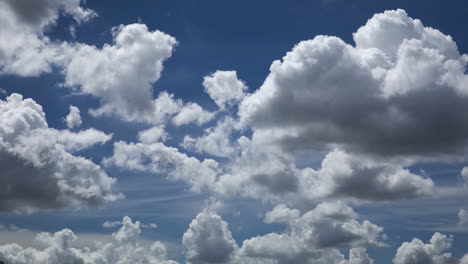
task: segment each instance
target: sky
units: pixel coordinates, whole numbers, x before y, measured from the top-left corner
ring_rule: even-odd
[[[130,264],[300,264],[468,264],[468,119],[468,37],[466,33],[468,9],[467,1],[405,1],[337,0],[259,1],[57,0],[0,0],[0,260],[7,264]]]

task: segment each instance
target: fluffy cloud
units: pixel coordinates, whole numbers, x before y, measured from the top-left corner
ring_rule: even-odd
[[[69,152],[86,148],[98,143],[106,142],[111,136],[95,130],[91,129],[74,133],[67,131],[58,131],[48,127],[42,107],[30,99],[24,99],[20,94],[12,94],[4,101],[0,101],[0,162],[2,166],[2,174],[0,188],[0,211],[31,212],[41,209],[59,208],[66,206],[98,205],[104,202],[116,200],[120,195],[113,193],[112,189],[115,179],[111,178],[97,165],[82,157],[74,156]]]
[[[89,264],[106,264],[110,263],[121,264],[133,263],[138,264],[176,264],[178,263],[167,259],[166,247],[160,242],[155,242],[150,246],[143,246],[139,244],[139,236],[141,232],[141,225],[139,221],[134,222],[128,217],[124,217],[122,223],[122,227],[116,232],[112,234],[112,242],[103,244],[97,241],[93,247],[79,248],[73,247],[74,242],[77,238],[71,230],[67,229],[62,230],[53,234],[45,233],[41,233],[37,235],[36,239],[44,245],[44,249],[24,248],[16,244],[9,244],[0,246],[0,259],[6,263],[17,264],[35,263],[40,264],[86,263]]]
[[[355,155],[339,150],[335,150],[327,154],[323,160],[320,169],[316,170],[309,168],[298,168],[295,163],[295,158],[273,145],[260,144],[255,139],[251,141],[243,137],[237,140],[242,149],[241,155],[230,164],[228,172],[220,176],[216,186],[216,191],[225,195],[232,195],[240,193],[246,196],[277,201],[285,201],[292,203],[302,200],[312,201],[321,199],[343,197],[374,201],[407,199],[431,195],[434,190],[434,184],[432,180],[412,173],[400,165],[393,162],[379,160],[366,156]]]
[[[214,212],[206,209],[195,218],[184,235],[183,242],[187,250],[187,259],[189,263],[241,263],[272,264],[301,263],[366,264],[373,263],[363,248],[351,248],[350,253],[350,258],[348,262],[336,247],[375,245],[380,244],[377,240],[382,229],[366,221],[361,224],[356,221],[357,216],[352,209],[341,203],[323,203],[303,215],[295,214],[289,219],[287,231],[283,233],[270,233],[263,236],[258,236],[244,241],[242,247],[238,247],[234,240],[226,222],[222,220],[220,216]],[[276,207],[273,211],[279,211]],[[280,208],[283,212],[285,208]]]
[[[79,108],[78,108],[75,106],[70,106],[70,113],[66,116],[65,120],[68,128],[71,129],[75,127],[79,127],[82,123],[80,112]]]
[[[205,89],[209,96],[213,99],[220,109],[224,109],[240,101],[244,98],[247,87],[244,82],[238,79],[236,71],[217,71],[211,75],[204,77],[203,85]]]
[[[65,85],[78,88],[81,92],[93,95],[100,99],[101,103],[100,107],[91,111],[94,116],[107,115],[115,115],[125,120],[152,123],[160,123],[167,117],[179,111],[182,102],[175,101],[172,95],[161,93],[157,99],[153,99],[152,84],[159,80],[163,67],[163,62],[170,57],[177,42],[174,38],[160,31],[149,31],[145,24],[133,24],[124,26],[113,27],[114,45],[105,45],[101,49],[80,43],[74,47],[74,51],[68,62],[64,65]]]
[[[155,143],[161,141],[165,142],[164,141],[168,138],[168,134],[167,133],[164,129],[165,129],[164,126],[156,126],[154,127],[140,131],[138,134],[138,138],[140,142],[148,144]]]
[[[234,257],[235,251],[239,248],[234,240],[226,222],[222,220],[220,216],[209,210],[205,210],[198,215],[191,223],[188,230],[183,234],[183,245],[187,248],[186,258],[188,263],[198,264],[219,263],[229,263]]]
[[[44,31],[55,24],[60,14],[65,14],[70,16],[78,23],[86,21],[90,19],[96,15],[94,11],[81,7],[81,0],[68,0],[64,1],[52,0],[40,0],[36,1],[20,0],[6,0],[0,2],[0,23],[2,30],[0,33],[0,73],[5,74],[16,74],[22,76],[37,76],[45,72],[50,72],[53,65],[63,60],[63,54],[66,53],[69,47],[67,43],[58,43],[51,41],[48,37],[44,35]]]
[[[179,151],[177,148],[169,147],[160,142],[148,144],[142,143],[128,143],[121,141],[114,143],[114,152],[112,156],[104,159],[102,163],[109,167],[111,165],[130,170],[151,172],[157,174],[162,174],[167,175],[169,179],[176,180],[181,180],[187,182],[195,192],[204,189],[211,189],[220,171],[218,163],[211,159],[206,159],[201,161],[194,157],[191,157]]]
[[[198,138],[194,138],[188,135],[185,136],[182,145],[185,149],[189,149],[198,153],[205,153],[220,157],[228,157],[233,155],[237,150],[232,141],[231,138],[234,128],[236,124],[234,120],[228,116],[223,119],[218,121],[216,126],[214,127],[207,128],[204,135]]]
[[[214,113],[209,112],[205,111],[202,107],[195,103],[187,103],[180,111],[172,120],[173,124],[177,126],[185,125],[193,122],[200,126],[208,122],[214,117]]]
[[[280,60],[274,61],[270,68],[270,73],[261,88],[241,102],[239,113],[242,124],[252,126],[256,133],[288,150],[307,149],[325,149],[338,146],[346,150],[388,156],[423,156],[458,155],[465,152],[468,138],[468,122],[462,113],[467,111],[468,78],[465,71],[468,56],[459,54],[452,38],[432,28],[426,27],[418,20],[412,19],[402,10],[394,10],[375,15],[353,35],[356,46],[352,46],[335,37],[327,36],[318,36],[311,40],[303,41],[298,44]]]
[[[454,237],[449,237],[445,235],[439,233],[435,233],[432,237],[429,244],[425,244],[419,239],[415,238],[410,242],[404,242],[398,249],[395,257],[393,260],[393,264],[453,264],[460,262],[449,253],[445,252],[446,250],[450,248]]]
[[[463,226],[467,224],[468,224],[468,214],[467,210],[463,209],[460,209],[457,215],[459,220],[458,225]]]

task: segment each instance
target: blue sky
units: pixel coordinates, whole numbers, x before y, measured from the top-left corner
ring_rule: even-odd
[[[46,251],[57,246],[65,253],[53,259],[59,263],[72,263],[69,252],[80,263],[94,263],[83,249],[84,244],[105,257],[104,250],[93,242],[110,242],[123,263],[168,263],[167,258],[182,263],[318,263],[365,264],[415,263],[467,263],[468,217],[466,204],[468,177],[467,161],[468,123],[464,119],[468,94],[468,36],[466,32],[468,5],[465,1],[343,1],[339,0],[295,1],[110,1],[0,0],[0,57],[0,131],[1,197],[0,208],[0,262],[24,263],[9,250],[15,242],[25,252],[29,246]],[[136,249],[142,246],[147,250],[154,241],[162,241],[168,254],[146,256]],[[67,227],[79,238],[69,248],[59,246]],[[33,242],[39,232],[59,233],[52,239]],[[78,117],[70,115],[70,105],[79,108]],[[105,222],[124,221],[109,228],[102,227]],[[31,255],[31,263],[45,260]],[[66,118],[74,119],[75,125],[67,124]],[[150,139],[143,139],[144,130]]]

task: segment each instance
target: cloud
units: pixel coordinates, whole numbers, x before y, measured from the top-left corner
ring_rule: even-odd
[[[188,135],[185,136],[181,145],[186,149],[200,153],[205,153],[216,156],[221,157],[229,157],[233,155],[237,150],[237,149],[233,143],[231,137],[237,123],[230,117],[226,117],[223,119],[218,121],[216,126],[205,129],[205,133],[202,137],[194,138]]]
[[[70,106],[70,113],[66,116],[65,120],[68,128],[71,129],[75,127],[79,127],[82,123],[82,122],[80,114],[80,109],[75,106]]]
[[[22,213],[28,213],[43,209],[51,209],[69,206],[96,206],[108,201],[113,201],[119,198],[122,194],[115,194],[112,189],[115,179],[111,178],[97,165],[85,158],[72,155],[70,152],[90,147],[97,143],[103,143],[110,139],[112,135],[107,135],[99,131],[91,129],[74,133],[66,130],[60,131],[48,127],[42,107],[31,99],[24,99],[20,94],[12,94],[4,101],[0,101],[0,162],[2,169],[2,176],[0,180],[0,210]]]
[[[103,228],[112,228],[123,225],[122,221],[105,221],[102,225]],[[144,224],[140,223],[140,228],[156,229],[158,226],[157,224],[153,223],[148,224]]]
[[[206,209],[197,215],[184,235],[183,242],[187,250],[187,263],[248,263],[268,264],[279,263],[306,263],[367,264],[373,262],[366,253],[365,248],[351,248],[350,253],[350,258],[348,262],[337,248],[358,245],[377,245],[381,243],[376,240],[382,229],[366,221],[361,224],[356,221],[357,216],[352,209],[341,203],[323,203],[312,210],[302,215],[296,214],[288,220],[288,227],[284,233],[271,233],[245,240],[240,249],[234,240],[226,222],[222,220],[220,216],[212,210]],[[296,212],[295,208],[289,210]],[[272,211],[278,211],[277,207]]]
[[[459,263],[459,261],[449,253],[444,251],[448,249],[452,246],[453,237],[449,237],[445,235],[439,233],[435,233],[432,237],[429,244],[425,244],[419,239],[415,238],[410,242],[404,242],[398,249],[395,257],[393,260],[393,264],[410,264],[408,263],[417,264],[425,264],[429,263],[434,264],[444,264]]]
[[[69,52],[69,45],[66,43],[60,43],[52,41],[44,34],[47,29],[54,26],[60,14],[70,15],[78,24],[89,20],[97,14],[93,11],[82,7],[80,0],[68,0],[64,1],[50,0],[40,0],[36,1],[20,0],[6,0],[0,2],[0,23],[2,30],[0,33],[0,74],[13,74],[23,76],[35,76],[52,71],[52,66],[57,64],[62,61]]]
[[[195,123],[200,126],[210,121],[214,117],[214,113],[209,112],[205,111],[202,107],[195,103],[189,103],[182,107],[182,108],[178,114],[172,119],[172,123],[177,126],[180,126],[192,123]]]
[[[213,99],[220,109],[224,109],[237,103],[243,99],[247,90],[247,87],[243,81],[238,79],[236,71],[219,71],[219,70],[211,75],[204,77],[203,85],[205,89],[209,96]]]
[[[468,212],[464,209],[460,209],[457,215],[459,220],[458,225],[463,226],[467,224],[468,224]]]
[[[168,136],[167,132],[163,129],[165,129],[164,126],[157,126],[141,131],[138,134],[138,138],[140,142],[147,144],[155,143],[160,141],[164,142],[168,137]]]
[[[211,159],[205,159],[202,161],[179,151],[177,148],[169,147],[160,142],[148,144],[142,143],[129,143],[121,141],[114,143],[114,151],[112,156],[104,159],[103,164],[107,166],[114,166],[129,170],[149,172],[166,175],[169,179],[176,180],[181,180],[188,183],[193,191],[200,191],[204,189],[208,189],[212,187],[220,171],[219,164],[215,161]]]
[[[219,177],[215,189],[218,193],[229,196],[239,194],[250,197],[276,201],[285,201],[291,204],[301,201],[315,201],[330,198],[352,198],[361,200],[376,201],[407,199],[428,196],[434,194],[434,184],[431,179],[412,173],[399,164],[392,162],[374,159],[368,156],[364,156],[348,153],[341,150],[334,150],[327,154],[321,163],[321,167],[317,170],[308,167],[298,168],[294,157],[273,145],[259,143],[255,138],[251,141],[243,137],[238,140],[241,147],[241,155],[229,165],[229,170]]]
[[[145,122],[155,124],[160,123],[169,116],[179,111],[182,102],[174,101],[173,96],[162,92],[157,99],[153,99],[152,85],[159,79],[163,68],[163,62],[170,57],[177,42],[174,38],[160,31],[149,31],[145,24],[131,24],[126,26],[122,25],[113,28],[114,45],[104,45],[101,49],[84,44],[78,44],[74,46],[74,52],[63,66],[66,86],[78,88],[81,92],[92,95],[100,99],[101,103],[100,107],[91,111],[94,116],[109,115],[115,115],[127,121]]]
[[[183,234],[183,245],[187,248],[186,258],[188,263],[198,264],[217,263],[229,263],[234,257],[234,253],[238,248],[236,243],[233,238],[231,233],[228,228],[228,224],[222,220],[220,216],[209,210],[204,210],[203,212],[199,213],[191,223],[188,230]]]
[[[423,26],[419,20],[412,19],[401,9],[377,14],[353,35],[356,46],[347,44],[337,37],[318,36],[311,40],[303,41],[298,44],[280,60],[274,61],[270,68],[270,73],[260,88],[241,102],[239,113],[242,125],[253,127],[254,133],[272,143],[279,144],[287,151],[310,149],[327,150],[338,146],[347,151],[390,157],[425,157],[458,156],[466,152],[468,124],[462,113],[467,111],[468,76],[464,73],[468,56],[458,54],[456,45],[452,38],[435,29]]]
[[[35,238],[44,245],[43,249],[29,248],[24,248],[16,244],[9,244],[0,246],[0,259],[6,263],[17,264],[29,263],[46,264],[79,263],[96,264],[109,263],[124,264],[128,263],[143,264],[176,264],[178,263],[167,259],[166,247],[161,242],[157,241],[150,246],[144,246],[139,244],[139,238],[141,231],[141,225],[139,221],[133,222],[127,215],[121,222],[122,226],[118,231],[112,234],[112,241],[108,243],[95,242],[95,245],[84,248],[73,247],[78,237],[69,229],[64,229],[53,234],[45,233],[39,233]]]

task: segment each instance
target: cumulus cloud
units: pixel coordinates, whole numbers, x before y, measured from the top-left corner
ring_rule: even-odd
[[[463,209],[460,209],[457,215],[458,217],[458,225],[463,226],[468,224],[468,214],[467,210]]]
[[[205,129],[205,132],[203,136],[196,138],[186,135],[181,145],[186,149],[200,153],[205,153],[216,156],[221,157],[228,157],[233,155],[237,150],[231,139],[236,123],[231,117],[226,117],[223,119],[218,121],[216,126]]]
[[[338,146],[349,151],[384,156],[414,156],[435,157],[443,155],[459,155],[466,152],[468,124],[462,113],[467,111],[468,78],[465,74],[467,55],[460,55],[452,38],[435,29],[426,27],[418,20],[410,18],[404,10],[391,10],[374,16],[354,34],[355,46],[347,44],[337,37],[318,36],[311,40],[303,41],[298,44],[280,60],[274,61],[270,68],[270,73],[261,87],[241,102],[239,114],[242,123],[253,127],[254,132],[288,150],[313,149],[325,149]]]
[[[82,121],[79,108],[75,106],[70,106],[70,113],[66,116],[65,120],[68,128],[71,129],[77,127],[79,127],[82,123]]]
[[[0,23],[2,30],[0,33],[0,74],[16,74],[22,76],[37,76],[45,72],[51,72],[52,66],[62,60],[69,47],[67,43],[59,43],[52,41],[44,34],[46,30],[55,24],[60,14],[70,15],[77,23],[86,21],[97,15],[94,11],[81,7],[81,0],[68,0],[64,1],[50,0],[40,0],[36,1],[22,0],[6,0],[0,2]]]
[[[205,210],[196,216],[196,217],[191,223],[188,230],[183,234],[183,245],[187,248],[186,258],[188,263],[198,264],[219,263],[229,263],[234,257],[235,251],[239,248],[234,240],[226,222],[221,219],[221,217],[214,212],[209,210]]]
[[[365,248],[351,248],[349,262],[336,247],[351,247],[356,245],[367,246],[380,244],[377,240],[380,235],[381,228],[366,221],[360,223],[356,221],[357,215],[352,209],[342,203],[324,203],[301,216],[295,213],[290,217],[287,230],[283,233],[270,233],[262,236],[258,236],[244,241],[240,249],[234,240],[226,222],[215,212],[206,209],[195,218],[184,235],[183,242],[187,250],[187,256],[188,263],[255,263],[259,264],[292,263],[363,264],[374,263],[367,254]],[[280,208],[283,212],[287,209],[296,213],[296,209]],[[278,212],[278,208],[272,210]]]
[[[149,31],[145,24],[131,24],[125,26],[123,25],[113,28],[114,44],[110,45],[106,44],[101,48],[84,44],[77,44],[72,55],[64,66],[63,71],[65,75],[65,85],[78,88],[81,92],[95,96],[102,102],[100,107],[91,111],[94,116],[109,115],[115,115],[125,120],[152,123],[160,123],[169,116],[179,111],[182,102],[174,100],[172,95],[162,92],[157,99],[153,99],[152,84],[159,80],[163,67],[163,62],[170,57],[177,42],[174,38],[160,31]]]
[[[236,71],[217,71],[211,75],[204,77],[203,85],[205,89],[209,96],[213,99],[220,109],[224,109],[237,103],[243,99],[246,93],[247,87],[243,81],[238,79]]]
[[[164,142],[168,137],[168,135],[166,131],[164,126],[156,126],[154,127],[140,131],[138,134],[138,138],[140,142],[148,144],[155,143],[160,141]]]
[[[452,246],[453,237],[444,235],[439,233],[435,233],[430,240],[430,244],[425,244],[419,238],[415,238],[410,242],[404,242],[398,249],[395,257],[393,260],[394,264],[424,264],[428,263],[435,264],[446,264],[459,263],[459,260],[452,256],[452,253],[444,252]]]
[[[4,101],[0,101],[0,162],[2,166],[2,174],[0,188],[0,211],[31,212],[41,209],[50,209],[68,206],[75,206],[98,205],[108,201],[116,200],[121,195],[113,193],[112,189],[115,179],[111,178],[97,165],[85,158],[72,155],[70,152],[86,148],[98,143],[106,142],[112,136],[93,129],[73,133],[68,131],[58,131],[48,127],[42,107],[31,99],[24,99],[20,94],[12,94]]]
[[[195,103],[189,103],[182,107],[182,108],[178,114],[174,116],[173,120],[172,118],[172,123],[177,126],[185,125],[187,124],[194,123],[200,126],[210,121],[214,117],[214,113],[209,112],[203,109],[202,107]]]
[[[167,175],[169,179],[176,180],[181,180],[187,182],[191,187],[195,191],[212,188],[220,171],[219,165],[215,160],[209,159],[200,160],[179,151],[177,148],[169,147],[160,142],[148,144],[142,143],[129,143],[121,141],[114,143],[114,151],[112,156],[104,159],[103,162],[106,166],[114,166],[125,169],[130,170],[150,172],[157,174],[162,174]]]
[[[74,247],[74,243],[77,237],[70,229],[64,229],[53,234],[45,233],[39,233],[36,238],[41,243],[44,245],[43,249],[29,248],[24,248],[16,244],[9,244],[0,246],[0,259],[6,263],[17,264],[31,263],[44,264],[80,263],[95,264],[111,263],[122,264],[132,263],[139,264],[178,264],[175,261],[167,260],[167,256],[166,247],[161,242],[157,241],[150,246],[139,245],[139,236],[141,232],[141,225],[139,221],[133,222],[127,215],[121,222],[122,227],[116,232],[112,234],[112,241],[109,243],[95,242],[95,245],[83,248]]]

